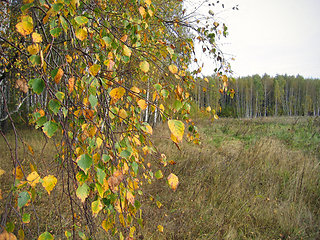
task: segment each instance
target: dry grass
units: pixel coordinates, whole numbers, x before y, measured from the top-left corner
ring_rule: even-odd
[[[296,119],[274,119],[244,120],[223,119],[215,123],[205,122],[200,123],[204,132],[202,145],[198,147],[184,143],[181,153],[170,142],[163,139],[159,141],[162,151],[178,163],[172,167],[172,171],[179,176],[180,182],[177,192],[173,193],[165,186],[164,181],[156,183],[149,188],[149,193],[162,202],[163,208],[155,210],[155,204],[148,204],[147,215],[146,239],[317,239],[320,235],[319,229],[320,181],[319,153],[313,151],[317,146],[310,147],[308,151],[297,147],[295,141],[293,147],[277,136],[292,127],[305,129],[309,123],[308,119],[300,119],[297,124]],[[157,221],[161,222],[165,228],[164,235],[156,231]],[[310,128],[311,134],[319,129]]]
[[[172,192],[166,184],[165,178],[145,185],[145,194],[141,199],[145,225],[145,229],[137,229],[137,239],[164,239],[316,239],[320,237],[319,221],[320,193],[320,169],[319,165],[320,155],[319,147],[320,139],[318,119],[304,118],[265,118],[249,120],[223,119],[212,123],[204,120],[197,122],[201,130],[202,144],[197,146],[184,142],[180,152],[168,138],[169,133],[166,125],[159,126],[154,129],[155,135],[153,139],[161,152],[165,153],[169,160],[174,160],[177,164],[162,169],[166,177],[172,172],[179,176],[180,184],[176,192]],[[61,196],[62,185],[52,192],[53,200],[39,190],[36,203],[42,219],[46,219],[40,228],[50,230],[57,236],[63,236],[62,228],[70,225],[66,211],[63,216],[63,206],[68,204],[67,200]],[[51,157],[56,154],[54,142],[48,142],[45,147],[46,151],[42,151],[45,140],[38,131],[22,131],[21,136],[33,147],[35,154],[31,154],[27,147],[20,146],[19,150],[24,158],[20,160],[36,163],[43,174],[46,168],[55,169],[56,164]],[[0,167],[6,170],[6,174],[0,177],[4,198],[9,190],[7,183],[12,180],[12,168],[9,164],[8,151],[2,139],[0,139],[0,158],[3,160]],[[103,231],[98,239],[111,239],[110,235],[106,236]],[[49,211],[47,207],[59,202],[54,211]],[[160,233],[156,227],[160,224],[164,226],[164,233]],[[13,135],[8,134],[8,141],[14,142]],[[157,207],[156,201],[162,202],[161,209]],[[154,164],[152,169],[156,171],[159,165]],[[56,220],[61,216],[65,217],[60,221]],[[3,206],[1,202],[0,211],[3,212]],[[146,159],[153,162],[158,159]],[[150,200],[151,195],[154,200]]]

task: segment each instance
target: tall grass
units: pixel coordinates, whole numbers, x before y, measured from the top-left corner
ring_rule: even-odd
[[[184,141],[179,151],[171,141],[168,128],[165,124],[157,126],[154,130],[153,141],[166,156],[177,164],[164,168],[157,163],[160,159],[147,157],[146,162],[153,161],[152,170],[162,169],[166,177],[173,171],[179,178],[180,183],[175,193],[166,184],[166,178],[154,181],[151,185],[144,183],[145,193],[141,198],[145,227],[137,230],[136,239],[313,239],[320,238],[320,221],[319,217],[320,201],[320,125],[317,118],[262,118],[249,120],[223,119],[213,122],[200,120],[197,124],[201,130],[202,143],[198,146]],[[17,150],[24,157],[19,160],[36,164],[41,172],[51,169],[58,163],[53,163],[57,142],[51,141],[47,142],[39,131],[22,131],[20,136],[27,144],[19,143]],[[67,216],[61,221],[56,220],[63,212],[63,206],[69,204],[59,191],[63,188],[58,186],[49,197],[39,191],[36,199],[41,219],[46,219],[41,226],[60,236],[58,229],[69,224]],[[6,185],[12,178],[12,168],[9,150],[0,138],[0,167],[6,171],[0,178],[4,198],[11,187]],[[113,239],[99,227],[100,239]],[[58,203],[59,207],[54,211],[48,211],[46,207]],[[9,142],[14,146],[15,138],[10,132],[7,136]],[[157,225],[163,225],[164,233],[158,231]],[[29,150],[26,144],[32,146],[34,155]],[[0,202],[0,211],[3,212],[3,202]]]
[[[156,183],[150,187],[148,193],[153,196],[164,205],[159,209],[155,209],[155,203],[146,201],[146,219],[147,226],[144,233],[147,239],[315,239],[319,237],[320,175],[319,160],[319,135],[313,134],[320,130],[313,125],[313,120],[303,119],[273,118],[272,119],[248,120],[223,119],[213,123],[203,121],[199,123],[203,132],[202,146],[195,146],[184,143],[181,152],[173,144],[163,139],[158,141],[162,150],[178,164],[172,166],[172,171],[179,176],[180,182],[177,192],[173,193],[165,186],[164,181]],[[157,233],[156,224],[159,220],[165,227],[165,233]],[[284,132],[291,136],[290,141],[283,137]]]

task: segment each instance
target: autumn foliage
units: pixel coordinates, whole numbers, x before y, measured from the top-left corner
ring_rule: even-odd
[[[4,5],[5,11],[12,12],[9,24],[5,30],[8,34],[0,37],[3,51],[1,59],[5,71],[15,75],[14,87],[22,93],[35,96],[33,111],[30,115],[30,122],[43,131],[47,138],[57,138],[56,149],[59,154],[52,156],[55,172],[50,168],[42,170],[27,160],[22,162],[22,156],[12,155],[14,180],[9,198],[12,205],[6,205],[6,209],[13,208],[18,217],[18,222],[8,222],[8,211],[3,216],[3,222],[7,222],[7,230],[19,229],[19,237],[24,238],[53,239],[55,235],[76,239],[79,235],[81,239],[94,238],[97,228],[102,228],[110,235],[119,235],[120,239],[133,239],[137,226],[144,227],[139,196],[143,194],[143,184],[152,180],[154,176],[158,179],[165,177],[170,188],[175,191],[179,183],[178,177],[173,172],[164,177],[161,168],[168,167],[166,156],[157,150],[149,138],[153,133],[152,122],[147,118],[152,113],[155,117],[167,122],[171,133],[171,139],[178,147],[183,140],[185,129],[189,131],[187,140],[199,144],[199,136],[189,116],[191,98],[188,92],[196,82],[188,68],[191,61],[195,61],[194,48],[195,39],[206,46],[217,63],[217,71],[221,75],[230,70],[214,40],[226,35],[226,26],[218,23],[207,16],[206,21],[214,21],[213,26],[201,25],[198,19],[193,26],[184,15],[183,4],[179,1],[166,4],[161,1],[142,0],[120,1],[111,0],[85,1],[73,0],[41,1],[25,0],[17,12],[10,4]],[[62,195],[67,196],[70,203],[67,215],[63,215],[64,224],[57,233],[48,226],[36,229],[29,229],[30,216],[38,214],[30,206],[34,205],[39,190],[50,195],[60,183]],[[158,170],[154,172],[145,163],[146,155],[151,155]],[[34,149],[26,143],[24,143],[32,157]],[[191,29],[197,37],[186,33]],[[18,141],[18,134],[12,120],[13,127]],[[159,225],[159,232],[164,231],[163,226]],[[202,72],[200,67],[194,73]],[[11,112],[7,110],[9,120]]]

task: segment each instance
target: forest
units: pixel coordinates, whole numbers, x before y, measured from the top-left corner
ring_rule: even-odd
[[[219,116],[224,117],[253,118],[257,117],[278,116],[319,116],[320,112],[320,79],[315,79],[305,78],[299,75],[296,76],[278,75],[271,77],[265,73],[262,77],[257,74],[252,76],[234,78],[228,81],[228,89],[224,91],[223,86],[217,77],[210,77],[198,78],[199,85],[192,91],[192,97],[197,102],[197,106],[204,109],[209,106],[216,110]]]

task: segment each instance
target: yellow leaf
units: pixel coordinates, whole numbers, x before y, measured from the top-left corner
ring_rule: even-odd
[[[27,47],[27,51],[32,55],[35,55],[39,52],[40,48],[39,50],[39,45],[37,44],[33,44]]]
[[[145,100],[144,99],[140,99],[137,103],[142,110],[145,110],[147,108],[147,104]]]
[[[153,16],[153,11],[150,9],[148,9],[148,12],[151,17]]]
[[[226,75],[222,75],[221,78],[223,82],[227,82],[228,81],[228,77]]]
[[[146,61],[144,61],[140,63],[139,66],[141,70],[145,73],[149,71],[149,63]]]
[[[122,98],[125,92],[125,89],[121,87],[117,88],[115,88],[110,91],[110,96],[114,99],[118,100],[118,99]]]
[[[82,41],[86,39],[87,37],[87,32],[86,28],[79,28],[76,32],[76,36],[78,39]]]
[[[117,199],[114,204],[114,207],[118,213],[121,213],[122,212],[122,208],[121,208],[119,199]]]
[[[100,147],[103,142],[103,140],[102,139],[98,137],[96,141],[97,145],[97,148],[101,148]]]
[[[42,36],[39,34],[35,32],[33,33],[32,34],[32,39],[34,43],[41,43],[42,41]]]
[[[172,134],[176,137],[178,141],[182,142],[182,140],[184,132],[185,127],[183,123],[181,121],[177,120],[169,120],[168,123],[169,128]]]
[[[20,166],[16,167],[18,168],[13,169],[13,175],[17,174],[16,175],[16,179],[21,180],[24,176],[23,171],[24,173],[24,169],[22,165],[22,170]]]
[[[120,109],[118,114],[119,114],[120,119],[119,117],[120,122],[122,122],[125,118],[126,120],[127,114],[127,113],[124,109]]]
[[[210,112],[211,111],[211,107],[209,105],[206,109],[207,112]]]
[[[39,184],[40,178],[40,177],[36,171],[35,171],[31,173],[30,173],[27,178],[28,183],[30,184],[33,189],[35,187],[38,182]]]
[[[102,223],[102,227],[107,233],[108,231],[108,230],[113,228],[113,223],[108,219],[109,220],[104,220]]]
[[[33,31],[33,23],[28,21],[23,21],[19,23],[16,26],[17,31],[23,36],[25,37],[27,35],[31,34]]]
[[[168,67],[170,72],[174,74],[178,72],[178,69],[176,65],[172,64]]]
[[[161,112],[164,112],[164,108],[165,109],[163,105],[164,104],[160,104],[159,109],[160,107]]]
[[[56,84],[60,84],[59,83],[64,73],[64,71],[60,68],[59,68],[56,75],[55,76],[54,80]]]
[[[123,55],[130,57],[132,52],[131,49],[130,49],[125,45],[123,45]]]
[[[43,182],[42,184],[44,188],[45,188],[49,195],[50,195],[51,190],[52,191],[55,186],[57,182],[57,180],[55,176],[51,175],[47,176],[43,178]]]
[[[138,10],[139,10],[140,15],[144,18],[146,15],[145,8],[141,6],[140,6]]]
[[[163,227],[162,225],[158,225],[158,227],[157,227],[159,231],[163,233],[164,228]]]
[[[177,189],[179,182],[178,177],[174,174],[172,173],[168,176],[167,181],[168,179],[168,183],[171,189],[175,191]]]
[[[172,141],[178,144],[179,142],[177,138],[176,138],[172,133],[170,137]]]
[[[208,82],[210,81],[206,78],[204,78],[204,81]]]
[[[72,57],[70,55],[66,55],[66,61],[70,64],[72,61]]]
[[[145,0],[145,2],[147,5],[151,5],[151,0]]]
[[[6,173],[5,172],[3,169],[0,169],[0,176]]]
[[[128,201],[129,202],[133,205],[134,205],[135,199],[133,195],[130,191],[127,191],[126,197]]]
[[[94,76],[96,76],[100,70],[101,68],[102,67],[98,64],[96,64],[92,65],[89,69],[89,73]]]

